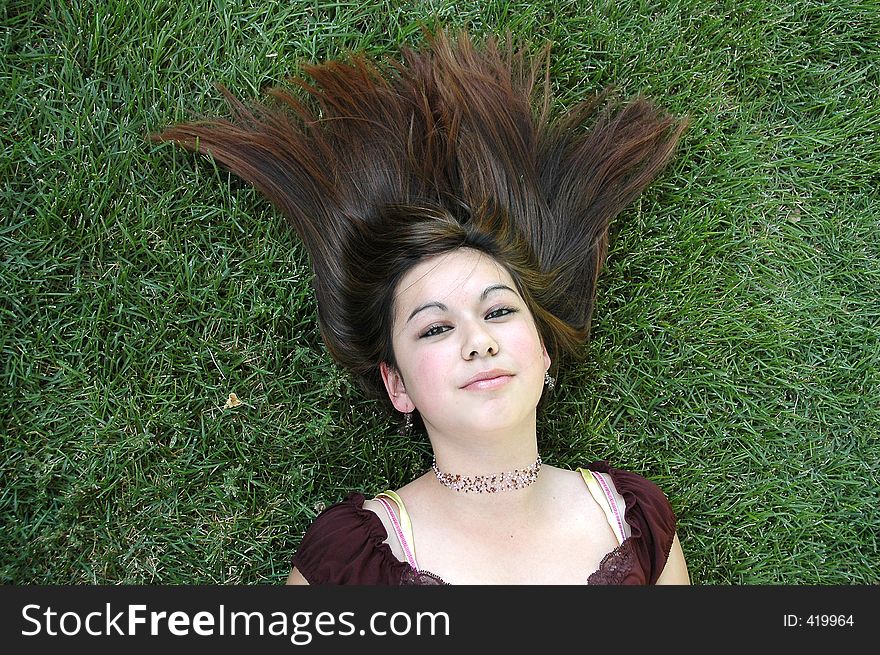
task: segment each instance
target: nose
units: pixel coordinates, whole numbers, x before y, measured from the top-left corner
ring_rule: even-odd
[[[478,357],[493,356],[499,353],[499,345],[491,332],[486,329],[483,325],[474,325],[469,329],[462,348],[462,355],[464,359],[469,360]]]

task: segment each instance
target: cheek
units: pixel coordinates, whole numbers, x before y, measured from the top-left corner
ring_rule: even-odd
[[[536,329],[532,328],[524,327],[524,329],[518,330],[513,334],[510,335],[510,339],[505,343],[519,353],[523,353],[523,362],[534,360],[538,362],[543,366],[544,353],[541,342]]]
[[[416,375],[417,386],[427,388],[429,391],[436,386],[440,380],[449,378],[450,368],[450,363],[448,357],[443,353],[441,349],[435,348],[433,349],[427,349],[414,358],[413,365],[413,370]]]
[[[398,363],[404,377],[407,392],[416,404],[430,402],[431,398],[436,397],[441,380],[449,380],[450,366],[448,355],[442,348],[427,348],[416,352],[401,352],[398,356]]]

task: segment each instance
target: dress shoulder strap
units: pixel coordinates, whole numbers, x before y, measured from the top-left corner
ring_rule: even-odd
[[[600,506],[605,514],[606,519],[620,545],[629,535],[629,530],[624,518],[625,505],[611,482],[601,473],[582,468],[577,469],[581,474],[593,498]]]
[[[418,568],[415,557],[414,543],[411,522],[402,500],[394,491],[386,490],[377,495],[374,499],[382,504],[388,515],[407,560],[407,561],[414,570],[418,571]],[[389,501],[393,502],[397,509],[397,513],[394,512]]]

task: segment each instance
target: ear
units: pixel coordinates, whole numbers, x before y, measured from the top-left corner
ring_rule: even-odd
[[[381,376],[387,392],[394,408],[403,413],[410,413],[416,408],[406,392],[403,378],[396,369],[385,362],[381,362],[379,367]]]
[[[552,362],[545,345],[542,339],[542,349],[544,364],[545,371],[548,371],[550,367]]]

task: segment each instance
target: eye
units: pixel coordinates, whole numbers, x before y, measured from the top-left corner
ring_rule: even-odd
[[[452,328],[448,326],[440,325],[435,325],[428,328],[425,332],[420,335],[420,338],[426,338],[436,336],[445,332]]]
[[[487,314],[486,319],[500,318],[518,311],[517,309],[508,307],[504,307],[494,310]]]

